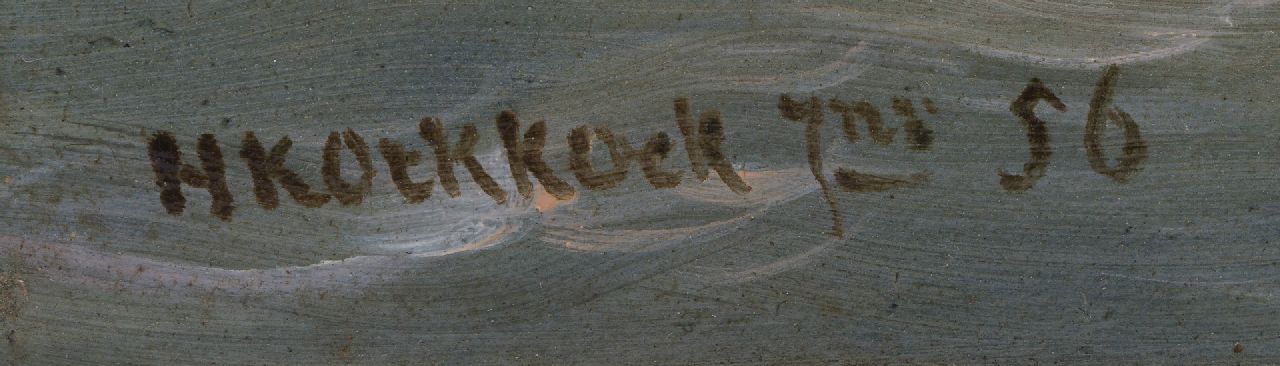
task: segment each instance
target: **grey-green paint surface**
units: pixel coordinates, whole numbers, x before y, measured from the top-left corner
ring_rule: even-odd
[[[883,364],[1118,364],[1280,364],[1280,161],[1280,69],[1280,3],[1271,0],[1157,1],[556,2],[330,3],[308,2],[0,1],[0,333],[0,359],[16,364]],[[476,156],[513,199],[497,205],[458,167],[463,194],[452,199],[437,186],[431,200],[411,205],[396,191],[380,155],[372,191],[360,206],[301,207],[281,191],[281,208],[268,212],[255,203],[248,169],[237,153],[247,130],[269,145],[286,134],[295,142],[286,164],[319,190],[322,147],[329,132],[351,128],[371,143],[389,137],[425,154],[414,179],[434,177],[431,151],[416,133],[420,118],[440,117],[453,140],[464,123],[480,128]],[[910,98],[937,139],[927,152],[908,149],[901,133],[888,147],[844,140],[838,116],[828,109],[821,134],[827,176],[838,166],[889,176],[929,171],[928,184],[876,193],[837,192],[846,235],[830,235],[831,215],[807,164],[803,125],[782,118],[777,106],[779,95],[872,102],[892,128],[903,124],[890,110],[892,97]],[[637,145],[655,131],[670,134],[677,145],[664,166],[686,172],[679,188],[655,190],[634,167],[623,185],[607,191],[584,190],[568,170],[567,134],[582,124],[607,127]],[[210,216],[208,192],[184,185],[188,209],[179,217],[165,213],[147,154],[148,138],[157,131],[173,132],[191,164],[199,133],[218,137],[237,210],[229,223]],[[1119,65],[1114,105],[1134,116],[1149,150],[1141,171],[1123,185],[1091,170],[1082,141],[1089,101],[1106,65]],[[578,188],[577,198],[555,204],[519,199],[492,119],[501,110],[514,110],[526,124],[545,119],[549,132],[545,155],[557,174]],[[726,125],[723,149],[754,190],[739,196],[715,178],[700,183],[689,170],[671,102],[688,96],[695,112],[719,110]],[[997,170],[1020,171],[1029,154],[1025,129],[1008,107],[1032,77],[1041,79],[1068,106],[1064,113],[1040,104],[1054,151],[1046,177],[1025,193],[1001,189]],[[1103,142],[1109,161],[1120,155],[1124,136],[1110,124]],[[936,103],[937,114],[923,112],[924,97]]]

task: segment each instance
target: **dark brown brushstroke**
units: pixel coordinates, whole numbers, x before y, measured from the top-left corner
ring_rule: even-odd
[[[379,151],[386,161],[394,184],[408,203],[420,203],[430,198],[434,185],[434,179],[428,179],[422,182],[413,182],[408,172],[409,167],[417,166],[421,160],[421,152],[414,150],[406,150],[402,145],[384,137],[379,142]]]
[[[849,104],[836,99],[831,99],[828,106],[832,111],[841,114],[844,134],[849,142],[856,142],[860,137],[856,129],[856,123],[859,118],[866,120],[868,130],[873,142],[882,146],[888,145],[892,142],[897,131],[896,127],[885,129],[882,119],[882,115],[878,108],[866,101],[861,101]]]
[[[703,112],[699,117],[699,121],[696,131],[692,126],[689,103],[687,98],[677,98],[674,103],[678,124],[685,141],[686,149],[689,153],[692,167],[695,174],[700,181],[705,181],[709,176],[708,167],[715,172],[721,179],[733,192],[741,194],[749,192],[752,188],[733,170],[732,165],[722,151],[721,144],[725,140],[723,123],[719,112],[714,110]],[[696,147],[690,147],[691,142]]]
[[[722,120],[719,111],[709,111],[703,113],[700,118],[699,129],[699,137],[701,150],[710,168],[715,171],[722,181],[735,193],[742,194],[749,192],[752,188],[733,170],[732,165],[722,151],[721,145],[725,139]]]
[[[679,130],[684,138],[684,146],[690,162],[692,170],[696,178],[700,181],[705,181],[709,176],[709,174],[701,148],[697,127],[694,122],[691,116],[691,108],[688,99],[681,97],[674,100],[674,108]]]
[[[216,137],[211,134],[202,134],[198,140],[197,151],[203,172],[192,166],[181,162],[181,154],[175,138],[171,133],[161,131],[155,133],[149,143],[148,150],[153,169],[156,175],[156,184],[161,187],[161,203],[170,215],[180,215],[184,210],[186,201],[181,191],[181,184],[185,182],[193,187],[207,189],[212,199],[210,210],[211,214],[224,221],[229,221],[234,210],[233,199],[225,180],[225,163],[220,149],[217,144]]]
[[[156,178],[156,184],[162,188],[160,196],[162,204],[168,213],[174,215],[180,215],[185,207],[185,198],[181,192],[181,154],[174,136],[166,132],[156,132],[149,144],[149,155]]]
[[[567,200],[574,197],[575,191],[568,183],[554,175],[553,171],[543,159],[542,154],[546,139],[546,128],[544,120],[536,122],[524,133],[523,140],[519,136],[520,124],[516,115],[510,111],[503,111],[496,117],[495,122],[504,144],[512,176],[516,183],[518,192],[526,199],[532,198],[533,187],[528,175],[530,171],[547,192],[559,200]]]
[[[617,186],[625,179],[629,168],[630,158],[634,153],[632,148],[623,137],[615,137],[609,129],[602,127],[594,128],[594,134],[606,144],[613,167],[604,171],[597,171],[592,165],[590,157],[593,136],[592,129],[586,126],[580,126],[573,129],[568,137],[568,142],[571,150],[570,159],[570,168],[583,186],[592,190],[606,190]]]
[[[234,209],[232,195],[227,186],[225,178],[225,162],[215,136],[211,134],[202,134],[199,139],[197,147],[198,157],[204,172],[204,176],[209,183],[205,186],[197,186],[209,190],[212,200],[210,213],[224,221],[229,221]],[[191,166],[184,166],[184,171],[195,171]]]
[[[934,140],[933,131],[927,127],[921,119],[916,115],[912,100],[900,97],[894,97],[892,100],[892,108],[896,114],[905,119],[904,128],[911,149],[918,150],[928,150],[931,146]]]
[[[930,114],[937,114],[939,110],[935,104],[931,99],[927,97],[923,97],[921,101],[926,110]]]
[[[887,177],[868,174],[858,172],[852,169],[841,168],[837,168],[835,175],[836,180],[843,190],[853,192],[880,192],[892,189],[918,186],[928,182],[928,173],[924,172],[914,174],[906,178]]]
[[[1119,71],[1118,66],[1111,64],[1104,72],[1095,89],[1088,113],[1084,136],[1084,143],[1091,168],[1098,173],[1105,175],[1119,183],[1126,183],[1131,176],[1140,170],[1140,165],[1147,157],[1147,146],[1142,137],[1138,126],[1131,116],[1117,107],[1111,106],[1114,93],[1114,88]],[[1105,154],[1102,150],[1101,141],[1108,119],[1124,130],[1125,138],[1123,153],[1117,166],[1113,168],[1108,166]]]
[[[461,194],[460,187],[454,172],[454,167],[457,162],[463,163],[475,182],[480,186],[482,190],[499,204],[505,203],[508,195],[485,170],[473,153],[474,148],[478,140],[478,132],[473,124],[464,125],[458,142],[451,150],[442,124],[439,120],[428,117],[420,121],[419,130],[420,136],[432,146],[437,162],[437,171],[441,184],[450,196],[456,197]]]
[[[254,190],[257,201],[262,208],[269,210],[275,209],[279,204],[274,180],[278,180],[280,184],[296,202],[304,206],[313,208],[322,206],[330,200],[330,194],[312,192],[310,186],[295,172],[284,167],[284,162],[292,143],[288,136],[283,137],[272,147],[269,156],[252,132],[246,132],[242,142],[240,157],[245,160],[250,170],[254,183]]]
[[[1034,110],[1039,100],[1046,100],[1051,106],[1059,111],[1066,112],[1066,106],[1037,78],[1032,78],[1019,97],[1011,103],[1009,110],[1017,117],[1027,130],[1026,134],[1030,145],[1030,160],[1023,165],[1023,175],[1010,174],[1002,168],[998,170],[1001,186],[1008,191],[1016,192],[1025,191],[1033,187],[1036,181],[1042,178],[1046,175],[1052,151],[1050,146],[1046,122],[1037,117]]]
[[[321,173],[324,181],[333,197],[344,206],[358,205],[371,188],[373,178],[376,174],[371,159],[368,146],[363,139],[351,129],[347,129],[340,137],[338,132],[333,132],[329,135],[324,149]],[[357,184],[347,183],[341,176],[341,159],[340,154],[343,143],[355,156],[361,171],[361,177]]]
[[[799,102],[794,100],[787,95],[782,95],[779,99],[778,107],[783,117],[789,120],[805,124],[805,139],[807,151],[807,158],[812,174],[819,184],[823,197],[828,203],[833,221],[832,231],[834,236],[843,237],[843,221],[842,214],[835,199],[833,190],[824,175],[822,166],[821,127],[823,122],[822,103],[817,97],[811,97],[808,102]]]
[[[671,141],[666,133],[659,132],[651,136],[646,142],[643,148],[635,152],[635,159],[641,166],[642,171],[647,181],[656,188],[673,188],[679,185],[683,171],[665,171],[659,168],[659,164],[668,157],[673,147]]]

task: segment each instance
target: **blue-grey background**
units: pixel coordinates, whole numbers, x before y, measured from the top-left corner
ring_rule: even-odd
[[[873,363],[1267,364],[1280,362],[1278,183],[1280,3],[1272,0],[1166,1],[537,2],[49,1],[0,0],[0,333],[0,358],[15,364],[818,364]],[[351,128],[370,142],[389,137],[425,153],[415,179],[434,177],[433,159],[415,126],[425,116],[441,118],[454,139],[463,124],[474,123],[482,133],[476,156],[512,196],[516,194],[492,117],[509,108],[527,124],[545,119],[550,133],[545,155],[558,174],[579,189],[575,200],[492,202],[459,166],[463,196],[450,199],[439,187],[425,204],[404,203],[379,156],[373,190],[361,206],[305,209],[283,195],[281,208],[267,212],[254,203],[248,169],[238,157],[241,135],[250,130],[267,144],[287,135],[295,142],[287,164],[320,190],[321,149],[329,132]],[[806,164],[802,125],[781,118],[776,105],[780,95],[872,102],[890,127],[902,127],[889,108],[892,97],[910,98],[937,139],[928,152],[908,150],[901,133],[889,147],[843,140],[837,114],[827,111],[823,134],[826,174],[839,165],[886,176],[929,171],[928,184],[878,193],[838,193],[847,236],[830,236],[831,217]],[[654,190],[635,167],[621,188],[585,191],[567,170],[567,133],[582,124],[609,127],[635,144],[663,131],[678,141],[667,166],[687,172],[680,188]],[[156,131],[172,131],[191,163],[198,134],[218,136],[237,210],[229,223],[210,216],[206,191],[184,187],[189,207],[181,217],[165,214],[147,157],[146,138]],[[1082,142],[1089,100],[1106,64],[1120,67],[1114,105],[1134,115],[1151,155],[1127,185],[1091,171]],[[715,178],[699,183],[690,174],[671,105],[676,97],[689,97],[695,113],[716,109],[725,116],[725,151],[755,190],[737,196]],[[1039,78],[1068,105],[1064,113],[1040,106],[1054,151],[1047,176],[1027,193],[1005,192],[996,170],[1020,171],[1029,153],[1024,128],[1007,109],[1030,78]],[[1124,137],[1110,125],[1103,143],[1110,160],[1119,156]],[[924,97],[936,103],[938,114],[924,113]]]

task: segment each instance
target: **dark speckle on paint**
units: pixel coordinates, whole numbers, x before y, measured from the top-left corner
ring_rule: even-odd
[[[1244,347],[1242,343],[1237,342],[1233,345],[1232,349],[1232,353],[1241,353],[1244,351]]]
[[[28,291],[24,281],[14,276],[6,274],[0,274],[0,317],[11,319],[15,318],[20,315],[26,306]]]

